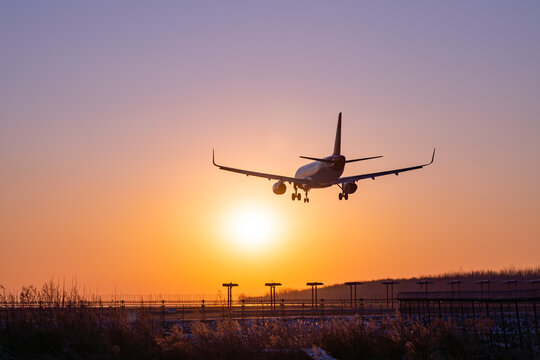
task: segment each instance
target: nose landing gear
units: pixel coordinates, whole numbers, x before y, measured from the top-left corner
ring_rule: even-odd
[[[292,195],[291,193],[291,198],[293,201],[297,199],[299,202],[301,199],[301,194],[298,193],[298,188],[295,184],[294,189],[295,192]]]

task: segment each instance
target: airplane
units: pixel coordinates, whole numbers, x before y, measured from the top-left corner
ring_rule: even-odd
[[[340,111],[338,118],[333,154],[323,158],[319,158],[304,156],[299,156],[301,158],[314,161],[299,168],[296,172],[294,177],[290,177],[257,172],[224,166],[220,165],[215,162],[215,155],[213,149],[213,165],[222,170],[258,177],[265,178],[269,180],[278,180],[272,187],[273,192],[278,195],[283,195],[286,191],[286,182],[293,186],[294,192],[291,196],[291,199],[300,201],[302,197],[298,191],[299,189],[305,192],[304,202],[309,204],[309,199],[308,194],[311,189],[318,188],[324,188],[336,185],[342,190],[338,196],[339,200],[348,200],[348,195],[353,194],[357,189],[357,181],[365,179],[370,179],[374,180],[377,177],[393,174],[397,176],[400,173],[413,170],[420,169],[433,163],[435,155],[435,150],[434,148],[430,163],[403,168],[371,173],[362,174],[353,176],[341,177],[344,171],[345,164],[355,162],[379,158],[383,156],[374,156],[347,160],[345,156],[341,154],[341,122],[342,114]]]

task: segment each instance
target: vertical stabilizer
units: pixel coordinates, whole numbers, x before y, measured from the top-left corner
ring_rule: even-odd
[[[336,132],[335,142],[333,155],[341,155],[341,120],[342,114],[340,111],[338,118],[338,120]]]

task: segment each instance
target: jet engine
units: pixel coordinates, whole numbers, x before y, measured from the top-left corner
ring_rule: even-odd
[[[280,195],[285,193],[286,191],[286,186],[282,181],[278,181],[273,185],[272,189],[274,193]]]
[[[352,194],[356,191],[358,186],[353,182],[349,183],[345,183],[343,186],[343,190],[345,194]]]

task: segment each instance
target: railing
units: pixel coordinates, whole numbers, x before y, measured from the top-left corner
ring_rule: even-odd
[[[508,291],[475,292],[470,291],[464,292],[409,292],[398,294],[399,304],[399,312],[404,319],[420,322],[430,325],[434,321],[441,320],[455,322],[465,332],[470,332],[472,336],[477,337],[482,329],[477,328],[479,320],[486,319],[490,322],[491,342],[495,339],[506,347],[510,346],[531,347],[540,345],[539,315],[538,303],[540,303],[540,296],[532,290],[512,290]]]
[[[540,289],[528,289],[526,290],[505,290],[487,291],[489,290],[481,291],[432,291],[428,292],[424,291],[408,292],[401,292],[397,294],[397,298],[399,301],[427,299],[438,300],[492,300],[496,301],[501,300],[526,299],[540,299]]]
[[[273,307],[270,298],[261,298],[261,300],[234,300],[230,308],[224,299],[215,300],[187,301],[178,299],[174,300],[141,299],[131,300],[96,300],[62,301],[61,300],[45,301],[8,302],[0,303],[0,313],[27,311],[33,312],[46,311],[69,311],[69,309],[94,309],[104,313],[121,310],[135,313],[142,310],[155,315],[160,315],[163,321],[168,320],[211,320],[225,317],[236,318],[255,318],[288,317],[302,318],[307,317],[352,316],[379,316],[396,314],[396,308],[386,307],[385,299],[358,299],[352,301],[348,299],[319,299],[313,305],[311,299],[278,299]]]

